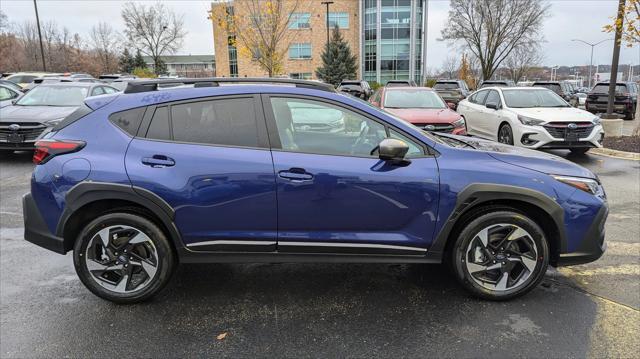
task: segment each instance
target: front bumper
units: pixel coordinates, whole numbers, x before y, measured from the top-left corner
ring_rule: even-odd
[[[24,236],[25,240],[42,247],[61,254],[65,254],[67,251],[64,245],[64,239],[56,236],[50,232],[39,211],[34,200],[30,193],[24,195],[22,200],[23,204],[24,230]]]
[[[586,137],[580,137],[575,140],[567,140],[564,138],[559,138],[552,136],[543,126],[523,126],[519,133],[514,134],[514,142],[519,146],[534,149],[547,149],[558,148],[562,149],[573,148],[597,148],[602,147],[602,143],[604,136],[604,131],[601,125],[596,125]],[[524,141],[538,141],[534,143]]]
[[[557,263],[557,266],[566,266],[582,264],[592,262],[600,258],[606,250],[606,244],[604,240],[605,236],[605,231],[604,227],[608,214],[608,206],[604,205],[597,214],[588,230],[579,247],[574,251],[570,253],[560,253]]]

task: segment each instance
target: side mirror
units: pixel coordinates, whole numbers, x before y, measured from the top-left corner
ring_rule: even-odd
[[[379,158],[385,161],[390,161],[400,163],[409,163],[404,158],[407,153],[409,149],[408,145],[404,142],[396,139],[386,138],[380,142],[378,146]]]
[[[449,109],[454,110],[456,109],[456,104],[455,104],[451,102],[447,102],[447,105]]]
[[[496,103],[490,102],[485,104],[486,108],[489,108],[494,110],[498,110],[499,109],[499,105]]]
[[[11,104],[14,105],[17,103],[18,99],[13,99],[12,101],[11,99]]]

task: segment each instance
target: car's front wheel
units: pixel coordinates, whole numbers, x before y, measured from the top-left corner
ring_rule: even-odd
[[[547,269],[549,258],[549,248],[543,231],[537,223],[525,215],[514,210],[506,209],[500,209],[483,215],[469,222],[460,233],[451,252],[453,269],[457,278],[463,286],[473,294],[484,299],[497,300],[506,300],[525,294],[536,286],[542,279]]]
[[[171,247],[164,233],[156,224],[141,216],[129,213],[111,213],[100,216],[88,224],[81,233],[74,246],[74,263],[78,276],[86,287],[97,296],[107,300],[119,303],[135,303],[147,299],[160,291],[169,280],[175,266],[175,258]]]
[[[513,133],[510,125],[506,124],[503,124],[500,128],[498,134],[498,140],[499,142],[504,144],[513,145],[514,143],[513,137]]]

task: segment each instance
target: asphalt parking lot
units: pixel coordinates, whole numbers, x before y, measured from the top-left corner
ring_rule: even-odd
[[[21,196],[28,191],[32,167],[29,154],[17,154],[0,160],[0,357],[140,357],[215,356],[238,357],[419,357],[637,357],[640,348],[640,162],[591,155],[570,158],[598,174],[603,182],[610,202],[610,216],[606,226],[608,249],[603,258],[591,264],[549,271],[542,285],[524,297],[505,303],[488,302],[469,297],[440,266],[354,264],[229,264],[181,266],[167,289],[152,301],[141,305],[120,306],[98,299],[82,286],[73,269],[71,254],[60,256],[22,240]],[[558,155],[567,156],[568,151],[555,151]],[[215,337],[227,333],[222,341]]]

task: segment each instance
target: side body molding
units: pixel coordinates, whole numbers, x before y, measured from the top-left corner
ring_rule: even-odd
[[[174,221],[175,213],[172,207],[161,198],[148,190],[129,185],[98,182],[85,181],[77,184],[68,191],[65,197],[65,208],[58,222],[56,230],[56,235],[62,238],[67,220],[78,210],[84,206],[91,203],[103,200],[124,200],[134,203],[143,207],[157,216],[170,233],[171,238],[177,248],[184,247],[179,232],[175,226]],[[73,249],[66,242],[68,241],[72,243],[76,238],[70,239],[65,238],[65,248],[68,250]]]
[[[472,208],[480,204],[503,200],[511,200],[523,202],[533,205],[541,209],[552,218],[559,234],[558,242],[559,244],[559,253],[565,253],[567,248],[567,240],[564,225],[564,210],[554,199],[541,192],[525,188],[507,185],[477,183],[469,185],[458,193],[456,204],[454,209],[447,219],[439,233],[437,235],[427,255],[431,259],[442,259],[447,241],[459,218]],[[552,253],[555,257],[558,253]]]

